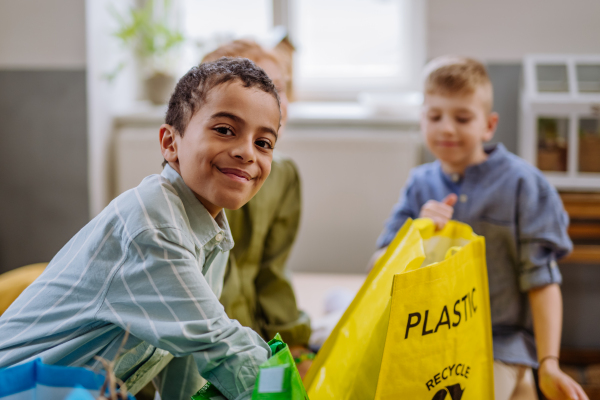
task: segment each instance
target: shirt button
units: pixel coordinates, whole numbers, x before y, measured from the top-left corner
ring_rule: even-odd
[[[465,194],[461,194],[459,197],[459,201],[462,203],[466,203],[468,200],[468,196]]]
[[[223,237],[224,236],[220,233],[219,233],[215,236],[215,240],[218,242],[222,241]]]
[[[460,175],[457,173],[453,173],[452,175],[451,173],[451,178],[452,182],[457,183],[460,179]]]

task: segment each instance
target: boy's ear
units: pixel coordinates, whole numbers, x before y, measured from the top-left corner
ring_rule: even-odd
[[[160,126],[159,137],[161,148],[161,152],[165,160],[170,163],[175,163],[178,161],[176,137],[177,133],[174,127],[168,124],[164,124]]]
[[[493,137],[495,133],[498,124],[499,118],[499,116],[497,112],[492,112],[488,115],[487,124],[487,130],[484,139],[485,142],[490,141]]]

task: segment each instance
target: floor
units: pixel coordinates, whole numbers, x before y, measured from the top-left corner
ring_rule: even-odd
[[[338,292],[340,288],[345,292],[353,295],[357,293],[366,278],[366,274],[338,274],[316,273],[293,273],[292,280],[297,299],[298,308],[308,313],[313,321],[324,316],[326,312],[325,306],[328,299],[331,304],[331,293]]]

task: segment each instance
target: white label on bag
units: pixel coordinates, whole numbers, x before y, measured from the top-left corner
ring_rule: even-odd
[[[283,392],[283,387],[285,371],[288,366],[283,366],[261,369],[259,381],[258,386],[258,393],[279,393]]]

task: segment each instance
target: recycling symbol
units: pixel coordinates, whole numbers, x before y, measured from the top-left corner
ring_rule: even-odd
[[[460,384],[453,384],[455,385],[447,386],[440,390],[433,396],[432,400],[459,400],[461,399],[465,389],[461,389]]]

